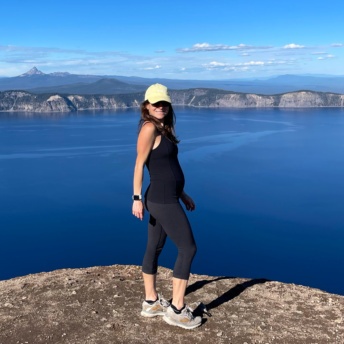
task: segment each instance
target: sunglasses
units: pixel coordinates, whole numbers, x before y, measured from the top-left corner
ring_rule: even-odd
[[[152,106],[157,107],[167,107],[171,104],[168,102],[164,101],[161,101],[157,102],[153,104],[151,104]]]

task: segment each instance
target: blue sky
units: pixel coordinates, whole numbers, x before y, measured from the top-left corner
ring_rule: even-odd
[[[266,77],[285,74],[319,74],[344,75],[344,0],[338,0],[289,0],[252,0],[240,1],[224,0],[202,1],[182,0],[166,1],[62,0],[58,1],[46,0],[11,0],[0,3],[0,76],[14,76],[22,74],[34,66],[45,73],[62,72],[81,74],[116,75],[181,79],[224,79]]]

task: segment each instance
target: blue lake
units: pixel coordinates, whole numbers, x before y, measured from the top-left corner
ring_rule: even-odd
[[[344,205],[344,111],[340,109],[266,109],[262,110],[202,109],[176,108],[180,159],[186,178],[186,190],[196,201],[196,211],[188,214],[199,247],[191,271],[202,274],[268,279],[305,285],[344,295]],[[111,112],[84,112],[76,114],[38,114],[0,113],[0,210],[1,260],[0,279],[56,269],[117,264],[140,264],[145,249],[147,216],[142,223],[131,215],[132,178],[136,149],[138,110]],[[168,242],[161,256],[160,265],[172,268],[176,252],[172,243]],[[149,181],[146,173],[145,187]]]

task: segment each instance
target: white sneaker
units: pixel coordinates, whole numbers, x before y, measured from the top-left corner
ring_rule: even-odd
[[[141,316],[148,317],[162,316],[165,315],[167,309],[170,305],[170,303],[166,300],[159,294],[158,295],[158,300],[151,304],[145,301],[143,301],[142,306]]]
[[[199,316],[195,317],[193,314],[191,309],[187,306],[186,305],[180,314],[176,314],[170,305],[167,309],[166,313],[163,318],[164,321],[171,325],[181,327],[185,329],[193,329],[201,325],[203,319]]]

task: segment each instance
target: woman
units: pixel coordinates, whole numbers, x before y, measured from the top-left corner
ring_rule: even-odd
[[[134,173],[133,190],[133,204],[132,209],[133,215],[142,220],[144,215],[144,206],[142,200],[142,186],[144,166],[146,165],[150,175],[150,184],[145,194],[145,207],[150,214],[148,229],[148,239],[146,251],[144,256],[142,269],[146,298],[142,305],[141,316],[152,317],[163,314],[163,319],[169,324],[188,329],[195,328],[201,324],[201,317],[194,317],[191,310],[183,303],[190,272],[191,264],[196,251],[196,245],[190,225],[179,199],[184,203],[187,210],[193,211],[195,207],[193,200],[184,192],[184,176],[177,157],[178,151],[177,145],[178,141],[175,135],[174,128],[175,117],[167,87],[160,84],[154,84],[147,89],[144,101],[141,105],[141,112],[140,129],[137,144],[137,155]],[[158,264],[158,259],[168,235],[178,249],[178,256],[175,263],[173,273],[173,295],[171,304],[163,298],[156,292],[156,276]]]

